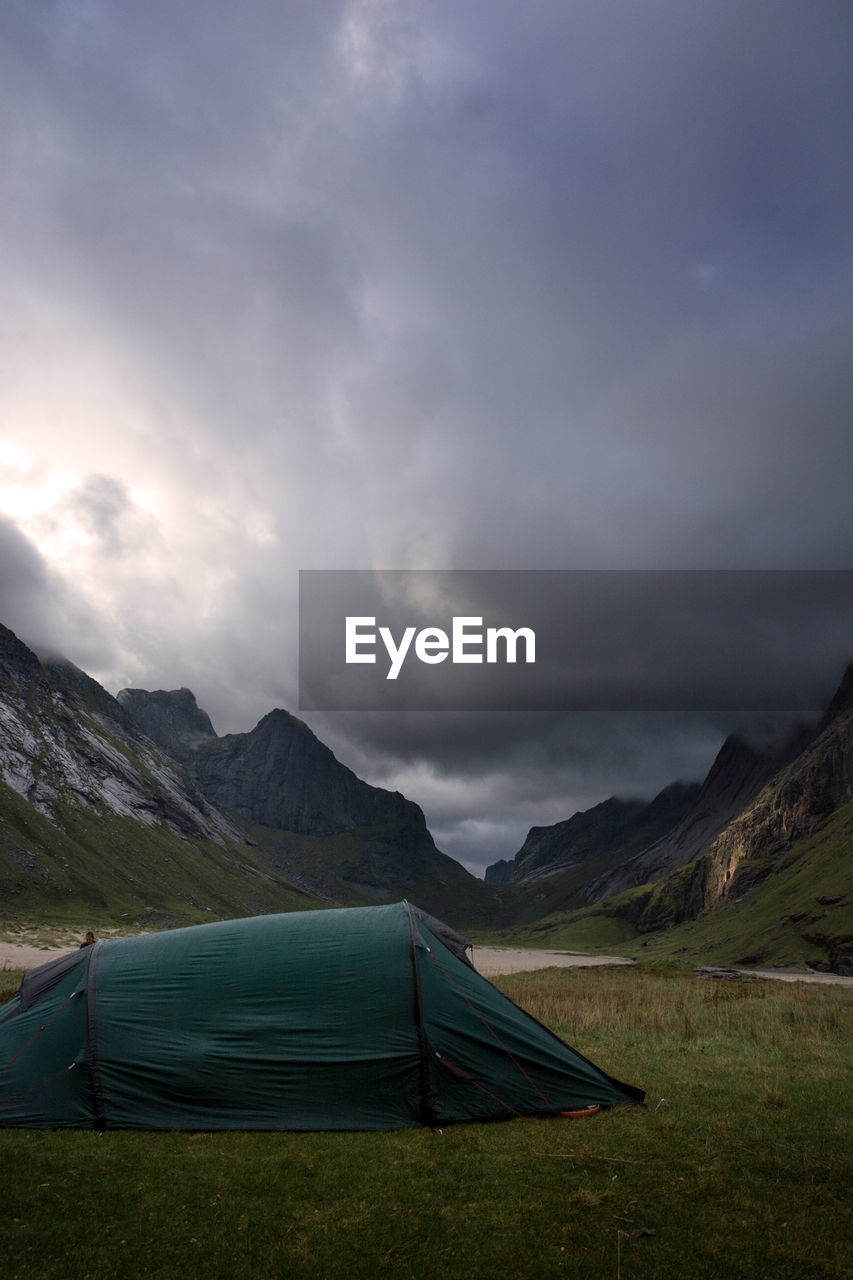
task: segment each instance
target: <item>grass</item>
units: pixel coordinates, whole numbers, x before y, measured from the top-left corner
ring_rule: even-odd
[[[270,911],[303,909],[313,902],[292,885],[264,875],[252,850],[236,843],[222,847],[208,840],[184,840],[163,824],[149,826],[136,819],[109,813],[96,813],[62,800],[56,802],[57,824],[50,822],[0,779],[0,927],[7,929],[35,924],[54,930],[93,928],[100,933],[113,926],[157,928]]]
[[[722,1280],[774,1276],[774,1280],[848,1280],[853,1274],[847,1178],[851,1145],[851,1033],[853,993],[843,988],[762,982],[735,984],[698,980],[689,970],[674,966],[629,970],[548,970],[498,979],[499,986],[606,1070],[647,1090],[648,1109],[622,1108],[579,1121],[534,1120],[388,1133],[174,1133],[0,1130],[0,1168],[7,1171],[0,1194],[0,1251],[4,1280],[109,1280],[268,1277],[387,1277],[391,1280],[505,1280],[569,1277],[586,1280]],[[5,973],[0,989],[15,986]]]

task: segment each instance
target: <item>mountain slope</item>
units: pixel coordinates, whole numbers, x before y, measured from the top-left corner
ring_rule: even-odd
[[[134,689],[118,693],[120,705],[163,745],[177,754],[206,796],[245,826],[270,867],[316,892],[345,903],[389,901],[405,896],[452,923],[483,923],[495,894],[453,860],[437,850],[420,807],[398,793],[369,785],[338,760],[305,723],[280,708],[268,713],[250,732],[219,736],[189,690],[153,691]]]
[[[12,632],[0,625],[0,908],[5,916],[36,912],[78,919],[81,911],[142,921],[182,921],[304,905],[305,894],[258,862],[235,823],[206,799],[181,766],[159,749],[101,686],[64,659],[39,660]]]
[[[433,848],[421,808],[397,793],[366,784],[336,758],[305,723],[281,708],[271,711],[249,732],[217,737],[207,713],[199,709],[190,690],[154,691],[127,689],[120,691],[116,699],[153,739],[186,765],[206,795],[221,807],[260,825],[308,835],[328,835],[365,826],[392,824]]]
[[[650,802],[613,797],[588,810],[577,813],[570,818],[546,827],[532,827],[510,866],[508,881],[515,884],[529,884],[570,869],[580,871],[588,881],[598,870],[603,856],[608,867],[647,847],[675,825],[691,808],[699,792],[698,784],[674,782]]]
[[[657,880],[625,891],[580,911],[561,914],[539,924],[539,938],[555,945],[568,939],[621,929],[621,939],[671,954],[712,955],[731,964],[809,964],[842,973],[853,972],[853,671],[850,667],[818,728],[802,751],[784,765],[697,858]]]
[[[590,884],[657,840],[691,810],[700,789],[697,783],[674,782],[650,802],[612,798],[557,824],[531,829],[521,849],[511,862],[502,864],[503,876],[498,880],[508,894],[507,909],[513,911],[517,923],[586,904]]]
[[[629,859],[612,864],[611,869],[587,886],[585,896],[590,901],[597,901],[631,887],[659,879],[678,868],[691,862],[706,850],[717,836],[743,811],[782,767],[797,757],[814,735],[814,731],[803,728],[792,733],[780,747],[761,751],[753,747],[736,735],[729,736],[723,744],[698,792],[684,814],[674,826]]]
[[[405,897],[461,926],[484,921],[490,896],[481,883],[435,847],[420,809],[401,795],[369,786],[344,767],[304,724],[282,711],[271,712],[251,733],[218,738],[190,691],[138,697],[149,714],[149,727],[174,754],[155,742],[129,710],[84,673],[60,657],[41,660],[9,630],[0,626],[0,912],[4,918],[51,914],[56,918],[174,923],[319,905],[355,905]]]

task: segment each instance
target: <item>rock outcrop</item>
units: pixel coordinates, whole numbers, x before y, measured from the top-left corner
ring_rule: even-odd
[[[124,689],[118,693],[117,700],[146,734],[177,759],[181,760],[202,742],[217,736],[208,714],[198,707],[194,694],[187,688],[172,691],[148,691],[136,689]]]
[[[405,844],[434,846],[421,809],[399,793],[371,786],[340,762],[304,722],[281,708],[269,712],[251,731],[217,737],[207,713],[198,708],[194,695],[188,690],[146,692],[138,689],[121,691],[117,697],[122,707],[131,713],[148,734],[183,762],[206,795],[217,805],[260,825],[308,835],[327,835],[368,827],[397,828]]]
[[[707,870],[703,869],[704,906],[721,897],[736,898],[755,883],[758,875],[770,874],[773,864],[798,840],[815,835],[839,810],[853,800],[853,672],[851,666],[821,723],[821,732],[797,758],[784,767],[756,799],[716,840],[706,855]]]
[[[853,668],[848,668],[839,690],[804,749],[780,767],[759,792],[697,858],[631,894],[620,895],[603,904],[611,913],[626,917],[639,931],[652,932],[696,919],[726,904],[739,909],[759,901],[779,878],[787,878],[789,900],[802,903],[797,914],[771,917],[770,935],[787,923],[795,926],[799,937],[826,953],[825,967],[841,974],[853,969],[853,936],[849,927],[853,872]],[[764,944],[756,938],[752,955],[741,958],[740,963],[757,963]],[[819,892],[814,872],[819,864],[823,881],[830,880],[832,892]]]

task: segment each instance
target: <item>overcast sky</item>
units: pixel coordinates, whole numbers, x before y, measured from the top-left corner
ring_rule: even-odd
[[[844,0],[264,0],[6,0],[0,9],[0,270],[0,619],[28,640],[60,650],[110,689],[191,687],[221,733],[248,729],[276,704],[296,711],[298,569],[850,568],[853,548],[853,74],[853,11]],[[530,824],[556,821],[613,793],[650,795],[673,778],[703,775],[726,727],[711,718],[352,712],[304,716],[344,761],[371,782],[400,789],[422,806],[439,845],[474,869],[516,852]]]

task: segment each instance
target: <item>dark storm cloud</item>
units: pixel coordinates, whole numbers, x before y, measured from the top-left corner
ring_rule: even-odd
[[[827,680],[853,656],[853,571],[456,571],[304,571],[300,576],[300,707],[309,710],[577,711],[582,710],[792,711],[830,696]]]
[[[52,571],[34,544],[22,534],[14,522],[0,514],[0,622],[12,630],[25,642],[40,651],[58,653],[76,652],[78,662],[100,665],[110,653],[109,638],[98,634],[94,618],[71,586]]]
[[[364,2],[116,5],[9,3],[0,16],[0,64],[7,104],[0,146],[7,181],[0,221],[3,264],[12,302],[2,319],[4,388],[30,387],[3,418],[27,442],[79,464],[50,520],[86,541],[85,571],[30,594],[29,612],[79,592],[92,627],[65,627],[78,662],[97,652],[105,679],[194,687],[221,731],[245,729],[275,701],[295,706],[297,569],[349,567],[843,569],[851,565],[853,258],[853,85],[849,72],[850,13],[834,0],[671,0],[550,3]],[[724,725],[598,727],[528,719],[394,717],[316,717],[343,760],[388,786],[401,778],[441,832],[482,863],[500,832],[623,789],[646,791],[707,763]],[[114,399],[102,405],[97,371],[75,382],[77,344],[114,372]],[[825,640],[795,619],[804,671]],[[151,490],[159,518],[149,521],[131,492],[138,483]],[[59,381],[43,376],[58,350],[70,353]],[[135,416],[113,426],[114,400],[124,396]],[[121,658],[112,657],[114,620],[121,619]],[[695,651],[718,641],[710,626]]]
[[[312,533],[320,558],[339,559],[342,545],[362,563],[423,562],[436,554],[456,564],[600,563],[773,562],[777,543],[754,535],[825,436],[851,460],[834,415],[778,414],[792,384],[823,358],[826,378],[850,390],[827,326],[849,314],[842,283],[849,275],[850,90],[828,8],[747,5],[537,6],[522,19],[510,6],[501,25],[476,6],[249,7],[238,24],[227,8],[187,9],[177,25],[155,4],[119,21],[110,6],[28,34],[36,71],[23,83],[65,163],[48,150],[50,243],[74,250],[60,270],[78,290],[83,265],[89,300],[149,363],[150,396],[173,396],[185,435],[209,452],[241,440],[238,464],[265,503],[282,481],[298,524],[314,510]],[[836,495],[797,523],[811,555],[838,554],[838,534],[850,535],[849,510]],[[46,98],[44,57],[56,81]]]
[[[49,576],[44,560],[37,550],[20,532],[14,523],[6,517],[0,516],[0,586],[4,603],[8,611],[22,617],[26,616],[28,606],[38,609],[40,603],[49,597],[50,589]]]
[[[483,714],[478,718],[451,713],[423,713],[404,715],[314,714],[306,718],[344,763],[377,784],[400,790],[420,803],[438,846],[480,874],[494,861],[515,856],[530,828],[558,822],[615,794],[623,798],[651,798],[673,781],[702,781],[728,732],[735,730],[759,747],[780,743],[792,729],[791,718],[670,713]]]

